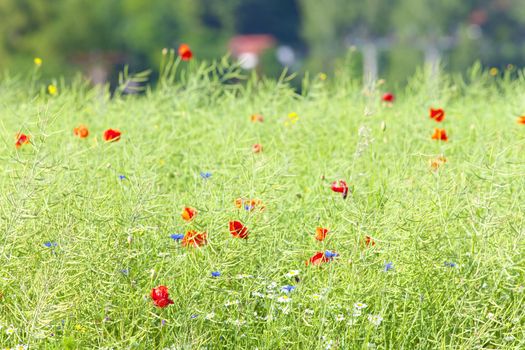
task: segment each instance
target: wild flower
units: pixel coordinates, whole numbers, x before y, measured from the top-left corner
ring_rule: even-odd
[[[220,277],[221,275],[222,274],[218,271],[213,271],[215,272],[211,272],[211,276],[214,277]]]
[[[383,271],[386,272],[390,271],[394,269],[394,265],[393,262],[389,262],[385,264],[384,267]]]
[[[278,297],[277,300],[279,303],[289,303],[291,300],[291,298],[285,295]]]
[[[86,138],[89,136],[89,132],[88,128],[84,125],[79,125],[79,126],[74,128],[73,131],[74,135],[80,138]]]
[[[171,233],[170,238],[176,241],[182,240],[183,239],[185,235],[183,234],[172,234]]]
[[[281,291],[287,294],[291,293],[292,291],[296,289],[296,287],[291,285],[286,285],[281,287]]]
[[[335,316],[335,320],[338,322],[341,322],[345,320],[345,316],[342,314],[337,315]]]
[[[383,102],[392,103],[394,102],[395,98],[394,94],[387,92],[382,95],[382,100]]]
[[[248,229],[239,221],[230,221],[229,224],[229,230],[232,236],[236,238],[247,239],[248,237]]]
[[[347,184],[344,180],[338,180],[340,181],[336,181],[332,182],[331,187],[332,191],[337,193],[341,193],[344,200],[347,197],[349,188]]]
[[[258,114],[252,114],[250,117],[251,122],[262,122],[264,121],[264,117],[262,115]]]
[[[22,146],[30,143],[30,136],[23,133],[18,133],[16,136],[17,140],[15,144],[16,148],[20,148]]]
[[[168,289],[166,286],[160,285],[160,286],[153,288],[151,292],[151,297],[153,301],[154,305],[160,308],[164,308],[174,303],[169,297]]]
[[[294,277],[299,275],[300,273],[300,271],[298,270],[292,270],[288,272],[284,275],[284,276],[288,278]]]
[[[375,326],[379,326],[383,320],[383,318],[379,315],[369,315],[368,318],[369,322],[373,324]]]
[[[226,307],[230,307],[231,306],[240,304],[240,301],[238,300],[229,300],[224,303],[225,308]]]
[[[105,130],[103,134],[103,139],[107,142],[115,142],[120,140],[121,136],[122,133],[118,130],[114,129],[109,129]]]
[[[354,302],[354,308],[357,310],[361,310],[367,308],[368,305],[364,303],[360,302],[356,302],[355,304]]]
[[[318,227],[316,228],[315,239],[318,241],[324,241],[325,237],[326,238],[329,231],[327,228]]]
[[[210,178],[211,178],[212,174],[213,173],[207,172],[200,172],[200,175],[202,179],[206,180]]]
[[[188,231],[187,231],[182,240],[182,246],[186,247],[190,246],[195,248],[203,246],[207,244],[207,233],[205,232],[198,232],[194,230],[190,230]]]
[[[448,141],[448,137],[446,132],[445,129],[443,129],[435,128],[432,138],[433,140],[444,141]]]
[[[192,59],[193,55],[193,54],[190,48],[187,44],[181,44],[178,49],[178,53],[180,58],[184,61],[188,61]]]
[[[58,88],[53,84],[49,84],[47,88],[47,92],[50,93],[48,94],[54,96],[58,94]]]
[[[437,122],[441,122],[444,120],[445,116],[445,112],[443,109],[439,108],[438,109],[430,108],[429,112],[430,118],[436,121]]]
[[[35,57],[33,61],[35,65],[35,66],[39,67],[43,64],[43,60],[39,57]]]
[[[187,222],[188,222],[193,220],[197,214],[197,210],[195,208],[189,207],[184,207],[182,212],[181,215],[182,219]]]

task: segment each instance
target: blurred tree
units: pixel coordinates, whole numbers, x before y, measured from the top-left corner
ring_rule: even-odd
[[[0,0],[0,68],[9,67],[16,69],[20,61],[30,66],[33,56],[42,56],[47,71],[64,72],[69,62],[80,53],[86,54],[115,52],[128,54],[126,61],[138,67],[156,67],[163,47],[174,47],[183,42],[188,42],[199,58],[215,58],[224,53],[229,39],[237,33],[266,33],[274,35],[279,41],[297,48],[306,47],[309,58],[304,68],[317,71],[331,69],[336,58],[344,54],[349,46],[354,45],[364,54],[364,62],[381,62],[379,69],[382,76],[388,73],[389,79],[398,81],[410,74],[424,60],[435,63],[441,56],[451,69],[461,70],[479,58],[482,63],[501,66],[507,63],[525,64],[525,7],[522,0],[325,0],[106,0]],[[366,68],[372,72],[376,69],[371,65]]]

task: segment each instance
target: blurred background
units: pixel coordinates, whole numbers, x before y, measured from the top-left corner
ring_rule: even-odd
[[[13,74],[30,70],[35,56],[43,59],[46,75],[66,77],[80,70],[95,83],[111,82],[126,63],[134,71],[158,67],[162,48],[175,48],[182,43],[189,43],[197,60],[217,59],[228,52],[246,68],[272,76],[279,75],[284,66],[302,75],[305,71],[330,73],[338,65],[347,65],[358,74],[402,84],[421,66],[442,64],[448,72],[463,71],[477,61],[488,67],[503,68],[511,65],[521,67],[525,62],[525,0],[0,0],[0,70],[7,70]],[[349,52],[353,53],[351,67],[347,59]]]

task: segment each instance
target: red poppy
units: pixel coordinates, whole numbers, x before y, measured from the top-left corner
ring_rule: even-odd
[[[326,255],[327,252],[317,252],[307,261],[306,262],[306,266],[310,265],[310,264],[315,266],[320,265],[324,263],[330,262],[333,258]],[[338,254],[336,253],[330,252],[334,257]]]
[[[169,305],[175,303],[169,297],[168,288],[162,285],[152,289],[151,293],[151,297],[155,305],[156,306],[162,308],[166,307]]]
[[[114,129],[107,129],[104,133],[103,138],[104,136],[104,140],[108,142],[112,142],[120,140],[121,134],[122,133],[118,130]]]
[[[447,160],[445,157],[441,156],[440,156],[430,160],[430,165],[433,171],[437,171],[439,168],[441,166],[447,162]]]
[[[521,116],[517,118],[517,123],[521,124],[525,124],[525,115],[523,116]]]
[[[260,199],[252,199],[250,200],[241,198],[237,198],[234,202],[235,206],[240,209],[244,207],[244,209],[251,211],[252,211],[258,207],[260,211],[264,211],[265,207]]]
[[[232,236],[238,238],[247,239],[248,237],[248,230],[241,222],[237,221],[230,221],[229,224],[229,229]]]
[[[366,237],[365,235],[364,241],[364,245],[367,247],[374,247],[376,245],[375,241],[371,237],[367,235]]]
[[[187,44],[181,44],[178,49],[178,53],[181,58],[183,61],[187,61],[191,60],[193,56],[192,52],[190,48]]]
[[[448,141],[448,137],[445,130],[443,129],[435,128],[435,130],[432,136],[432,139],[435,140]]]
[[[80,138],[85,138],[89,136],[89,132],[86,126],[82,125],[81,125],[73,129],[73,131],[74,135]]]
[[[348,187],[345,181],[343,180],[338,180],[340,181],[336,181],[332,182],[331,187],[332,191],[339,193],[342,193],[343,199],[346,199],[348,192]]]
[[[254,144],[252,147],[253,154],[254,153],[260,153],[263,149],[262,145],[260,144]]]
[[[254,114],[250,116],[250,120],[253,122],[262,122],[264,121],[264,117],[262,115],[258,114]]]
[[[18,133],[16,137],[17,137],[16,148],[20,148],[21,146],[29,143],[30,141],[30,136],[22,133]]]
[[[394,94],[390,93],[385,93],[384,95],[383,93],[382,100],[385,102],[391,103],[394,102],[395,98]]]
[[[328,229],[320,227],[317,227],[316,230],[315,239],[319,241],[323,241],[326,238],[327,234],[329,231]]]
[[[430,108],[430,118],[436,121],[437,122],[441,122],[444,120],[445,116],[445,111],[442,109],[441,108],[437,109]]]
[[[203,246],[207,244],[207,233],[205,232],[200,233],[193,230],[191,230],[185,233],[183,240],[182,238],[182,246],[186,247],[189,246],[198,247]]]
[[[182,212],[181,215],[183,219],[184,220],[188,222],[192,220],[196,216],[197,212],[197,210],[193,208],[189,207],[185,207]]]

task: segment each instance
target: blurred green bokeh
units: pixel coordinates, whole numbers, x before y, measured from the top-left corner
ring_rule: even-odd
[[[278,47],[285,45],[294,52],[292,71],[330,72],[349,48],[354,47],[360,52],[366,45],[374,47],[379,77],[401,84],[424,62],[439,62],[451,71],[463,71],[477,60],[487,66],[504,67],[509,64],[522,67],[525,62],[525,7],[522,0],[324,0],[118,0],[0,0],[0,69],[15,73],[30,70],[33,57],[43,57],[47,76],[68,76],[79,69],[88,75],[90,67],[99,64],[107,73],[102,80],[114,80],[115,72],[128,63],[133,70],[158,67],[163,47],[176,47],[182,42],[190,44],[197,59],[214,59],[227,53],[229,40],[239,34],[269,34],[275,38],[276,46],[260,56],[258,71],[270,75],[278,75],[284,66],[276,57]]]

